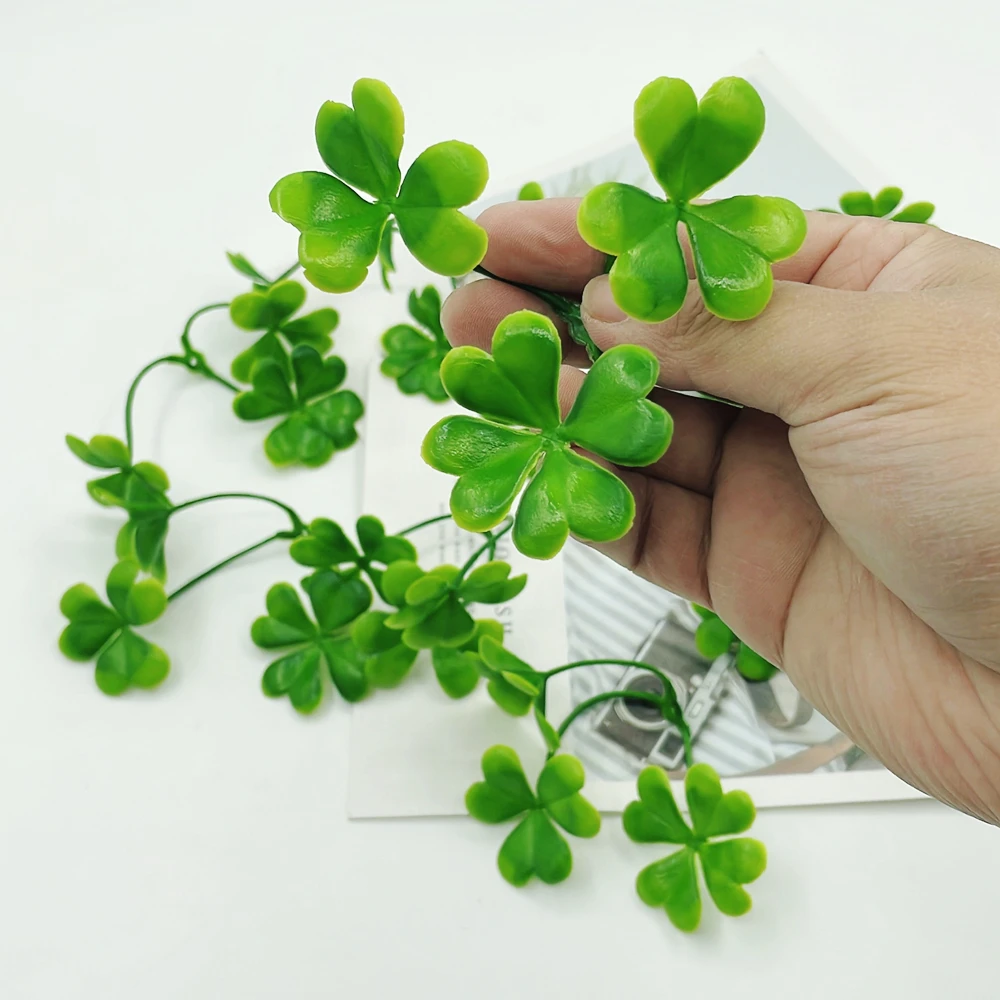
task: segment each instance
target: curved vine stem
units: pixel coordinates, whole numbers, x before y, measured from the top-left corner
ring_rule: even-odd
[[[604,692],[587,699],[574,707],[557,730],[557,735],[561,738],[572,723],[581,715],[598,705],[614,699],[631,699],[649,702],[655,705],[663,712],[665,701],[669,703],[670,717],[664,716],[665,720],[676,726],[683,740],[685,761],[689,768],[693,762],[690,727],[684,717],[673,685],[662,671],[648,663],[624,659],[590,659],[571,662],[545,672],[537,703],[539,709],[544,717],[546,686],[550,678],[564,672],[581,667],[603,665],[616,665],[646,670],[660,681],[663,691],[662,695],[641,691],[619,690]]]
[[[248,492],[223,492],[195,498],[181,503],[173,507],[170,511],[170,517],[183,510],[205,503],[229,499],[248,499],[264,502],[283,510],[290,519],[294,538],[306,531],[305,523],[295,510],[283,502],[275,498],[264,495]]]
[[[165,355],[149,363],[136,375],[129,388],[126,399],[125,410],[125,422],[126,444],[130,463],[133,457],[133,410],[135,397],[139,385],[146,375],[158,367],[165,364],[174,364],[189,367],[186,357],[178,355]]]
[[[270,544],[275,541],[288,539],[292,533],[286,531],[279,531],[253,544],[222,560],[191,579],[168,595],[167,599],[168,603],[173,601],[195,586],[236,561]]]
[[[397,537],[403,537],[425,527],[448,520],[452,520],[452,514],[448,514],[440,515],[421,521],[395,533]]]

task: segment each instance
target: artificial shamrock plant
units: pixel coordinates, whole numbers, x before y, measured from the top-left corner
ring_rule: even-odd
[[[645,86],[635,103],[634,134],[654,176],[668,196],[665,201],[631,185],[615,182],[598,185],[583,198],[578,211],[578,228],[585,242],[616,259],[609,276],[612,294],[620,308],[631,317],[648,322],[665,320],[680,310],[688,290],[688,274],[677,223],[685,224],[695,272],[707,309],[724,319],[743,320],[759,315],[771,297],[773,282],[771,265],[795,253],[804,241],[807,221],[798,206],[782,198],[747,195],[702,204],[695,200],[738,167],[754,151],[764,130],[764,104],[750,83],[734,76],[717,81],[698,102],[691,87],[684,80],[662,77]]]
[[[380,366],[383,374],[395,379],[401,392],[410,395],[422,393],[433,401],[443,401],[448,397],[440,378],[440,366],[450,347],[441,324],[441,300],[437,289],[429,285],[418,294],[415,290],[410,292],[408,307],[411,316],[427,333],[409,324],[396,324],[383,334],[381,342],[386,355]]]
[[[251,289],[195,310],[182,329],[178,351],[155,358],[134,379],[126,395],[123,440],[107,435],[66,439],[73,454],[102,474],[87,484],[94,501],[125,511],[103,600],[84,583],[66,590],[59,607],[68,620],[58,644],[69,659],[95,661],[95,682],[106,695],[159,685],[170,671],[167,655],[135,630],[158,619],[176,599],[249,554],[281,540],[295,562],[311,569],[298,588],[283,582],[271,587],[250,635],[256,646],[280,654],[263,671],[262,690],[302,713],[314,712],[331,683],[348,702],[400,685],[416,670],[432,670],[445,698],[466,699],[484,678],[486,693],[504,713],[533,717],[546,758],[533,789],[513,749],[493,746],[482,756],[483,777],[466,794],[470,814],[489,824],[519,820],[500,848],[498,866],[509,883],[560,882],[572,873],[572,852],[561,830],[583,839],[598,835],[601,817],[583,795],[583,764],[562,749],[568,729],[581,716],[613,700],[646,701],[683,740],[689,824],[682,818],[663,770],[646,768],[622,822],[633,841],[674,843],[680,850],[639,872],[638,896],[687,931],[700,923],[699,865],[710,896],[722,912],[737,916],[751,908],[744,886],[764,872],[764,846],[741,834],[754,822],[754,807],[744,792],[724,792],[709,764],[695,762],[692,735],[671,681],[652,665],[629,660],[577,661],[540,671],[508,647],[500,610],[524,590],[528,578],[497,557],[497,541],[509,530],[519,551],[538,559],[554,556],[571,532],[593,542],[619,538],[632,526],[635,502],[620,478],[576,449],[623,467],[657,462],[671,441],[672,418],[647,397],[659,376],[655,357],[643,348],[624,345],[602,353],[582,325],[579,300],[522,284],[556,313],[593,364],[565,418],[556,397],[562,349],[553,323],[534,312],[513,313],[498,325],[490,354],[470,347],[449,351],[440,322],[440,297],[432,285],[410,294],[409,312],[420,328],[400,324],[383,334],[383,370],[406,393],[453,399],[479,415],[448,416],[428,431],[422,453],[434,468],[456,476],[449,515],[435,516],[392,534],[371,514],[357,519],[355,542],[330,518],[305,519],[282,499],[233,490],[176,501],[161,467],[135,458],[133,410],[139,384],[159,366],[177,366],[230,393],[236,415],[246,421],[281,418],[266,437],[265,452],[275,465],[319,466],[356,441],[362,401],[343,385],[347,366],[330,352],[339,314],[326,306],[301,315],[306,289],[291,277],[299,267],[318,288],[342,293],[358,286],[377,259],[388,290],[396,232],[421,264],[452,279],[482,267],[487,234],[460,211],[480,196],[487,178],[487,163],[475,148],[459,142],[438,142],[401,171],[403,112],[388,86],[375,80],[357,81],[350,106],[329,101],[316,118],[316,142],[329,173],[309,171],[284,177],[271,190],[271,208],[300,231],[298,262],[271,280],[242,254],[227,255]],[[771,264],[795,252],[805,235],[804,215],[785,199],[745,195],[703,205],[697,199],[751,155],[764,127],[764,106],[748,82],[730,77],[715,84],[699,103],[685,82],[664,77],[645,87],[635,105],[635,135],[666,200],[621,183],[598,185],[581,201],[578,223],[582,238],[609,256],[611,289],[623,311],[644,321],[662,320],[680,309],[689,283],[677,227],[686,228],[695,274],[707,307],[722,318],[747,319],[764,309],[772,289]],[[259,501],[283,512],[289,524],[209,567],[167,593],[167,531],[178,514],[203,504],[237,499]],[[557,726],[547,715],[546,688],[552,675],[601,663],[648,670],[659,682],[659,691],[610,689],[579,702]],[[485,538],[463,565],[422,566],[408,534],[447,518]],[[229,363],[229,379],[191,341],[195,320],[222,310],[255,339]],[[712,613],[700,608],[696,644],[706,657],[735,652],[737,669],[750,680],[765,680],[775,671]],[[934,207],[921,202],[899,209],[902,191],[887,187],[873,196],[853,191],[840,200],[843,211],[925,223]],[[521,200],[540,200],[542,188],[533,181],[519,191]],[[515,517],[506,516],[524,490]]]
[[[696,605],[692,605],[695,612],[702,619],[695,633],[695,642],[698,650],[705,658],[713,660],[728,653],[733,653],[736,670],[748,681],[767,681],[778,672],[778,668],[738,638],[731,628],[723,622],[719,616],[709,609]]]
[[[584,768],[576,758],[567,754],[558,754],[549,758],[539,775],[534,792],[528,783],[517,754],[509,747],[495,746],[486,751],[482,759],[483,781],[473,785],[467,792],[466,805],[471,816],[487,823],[502,823],[521,816],[520,821],[503,843],[498,856],[498,867],[503,877],[514,886],[524,886],[534,875],[547,884],[555,884],[567,879],[572,869],[572,856],[570,847],[556,826],[577,837],[590,839],[598,834],[601,824],[599,812],[579,793],[585,782]]]
[[[325,464],[336,452],[350,447],[359,439],[355,424],[364,412],[363,403],[353,391],[339,388],[346,375],[346,364],[338,357],[323,358],[312,346],[301,344],[292,351],[289,372],[283,363],[268,356],[253,363],[251,378],[252,388],[237,395],[233,401],[234,412],[241,420],[254,421],[280,416],[284,418],[267,434],[264,445],[266,456],[278,467],[298,463],[310,467]]]
[[[681,815],[664,771],[653,766],[641,771],[637,783],[639,798],[627,807],[622,817],[626,834],[636,843],[664,843],[683,845],[679,850],[641,870],[636,881],[637,893],[646,905],[664,909],[671,922],[682,931],[693,931],[699,926],[702,910],[697,871],[699,861],[708,891],[719,910],[729,916],[741,916],[750,910],[751,898],[742,886],[759,878],[766,866],[766,849],[757,839],[730,836],[747,831],[755,819],[755,809],[749,795],[739,790],[723,794],[718,774],[706,764],[696,764],[688,769],[685,779],[685,792],[692,825],[688,826]]]
[[[403,142],[403,111],[393,92],[380,80],[360,79],[352,90],[353,107],[328,100],[318,112],[315,129],[317,148],[330,173],[307,171],[288,175],[277,182],[269,196],[273,211],[300,231],[299,256],[306,278],[322,290],[345,293],[361,284],[381,250],[384,271],[391,269],[391,234],[387,247],[384,233],[392,218],[403,242],[420,263],[443,276],[459,276],[471,271],[483,258],[487,243],[486,233],[458,210],[479,198],[489,177],[486,160],[475,147],[456,141],[440,142],[422,152],[403,175],[399,163]]]
[[[645,398],[656,382],[659,365],[650,351],[634,345],[620,345],[602,354],[589,371],[566,419],[561,418],[557,394],[561,355],[560,338],[548,317],[523,310],[500,321],[492,340],[492,356],[474,346],[451,350],[441,367],[441,378],[451,398],[482,416],[457,415],[444,418],[429,431],[423,443],[423,457],[433,468],[458,477],[450,498],[455,523],[469,531],[484,531],[496,525],[507,515],[516,497],[524,489],[514,523],[513,540],[518,550],[534,558],[552,558],[562,547],[570,532],[586,540],[607,541],[622,537],[631,527],[635,511],[634,499],[624,483],[611,472],[571,448],[576,444],[620,466],[644,466],[658,460],[669,446],[673,423],[665,410]]]
[[[169,659],[164,651],[135,632],[134,627],[148,624],[161,617],[167,605],[167,596],[160,581],[151,578],[139,580],[140,566],[132,560],[122,560],[113,567],[107,578],[106,591],[111,606],[105,604],[91,587],[82,583],[70,587],[61,598],[60,609],[69,622],[60,636],[59,647],[68,658],[79,661],[88,661],[96,658],[95,683],[105,694],[118,695],[131,687],[151,688],[162,682],[169,672]]]
[[[275,360],[287,373],[291,374],[289,351],[299,345],[310,345],[321,355],[325,355],[332,346],[331,334],[339,322],[339,315],[332,307],[313,311],[295,319],[289,318],[305,303],[306,289],[297,281],[286,279],[269,286],[256,288],[233,299],[229,305],[230,316],[234,325],[244,330],[261,334],[252,346],[237,356],[230,365],[233,379],[245,383],[250,382],[256,361],[267,359]]]

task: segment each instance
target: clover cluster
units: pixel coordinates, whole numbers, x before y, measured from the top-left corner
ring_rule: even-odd
[[[649,767],[638,777],[638,799],[624,811],[624,831],[636,843],[668,843],[679,849],[638,872],[636,893],[684,931],[694,930],[701,918],[700,878],[720,911],[739,916],[751,907],[744,885],[759,877],[767,863],[763,844],[742,835],[754,820],[754,806],[745,792],[726,792],[713,768],[693,760],[689,728],[669,680],[649,664],[621,661],[656,675],[662,693],[608,690],[578,705],[556,726],[546,715],[546,685],[553,674],[593,664],[584,660],[541,672],[506,647],[504,625],[483,611],[517,598],[528,581],[496,556],[498,540],[508,532],[519,551],[538,560],[555,557],[570,535],[596,543],[618,540],[631,529],[636,512],[627,470],[659,462],[674,433],[653,354],[628,344],[602,352],[582,323],[579,300],[485,271],[487,233],[461,211],[483,192],[489,172],[482,153],[453,140],[431,145],[402,170],[404,114],[392,91],[381,81],[362,79],[353,88],[351,105],[328,100],[316,116],[315,141],[325,169],[288,174],[270,191],[270,207],[299,232],[297,262],[271,280],[240,253],[227,256],[251,289],[194,311],[183,327],[178,350],[147,363],[129,386],[124,409],[124,440],[106,434],[65,440],[76,457],[99,473],[86,484],[93,501],[123,513],[103,597],[83,582],[67,589],[59,605],[67,621],[58,644],[68,659],[93,663],[96,686],[108,696],[158,686],[169,675],[169,655],[138,632],[199,584],[257,550],[281,541],[307,574],[298,582],[272,585],[250,630],[253,643],[275,657],[262,672],[262,690],[304,714],[313,712],[332,688],[348,703],[403,683],[424,656],[446,698],[464,700],[481,687],[502,712],[533,717],[547,757],[533,786],[510,747],[491,747],[482,758],[483,779],[467,791],[469,814],[486,823],[518,822],[498,851],[499,872],[512,885],[561,882],[572,873],[572,853],[562,831],[582,840],[598,835],[602,818],[585,797],[582,763],[563,749],[564,734],[577,718],[604,702],[627,698],[648,701],[684,739],[688,822],[682,817],[665,772]],[[287,502],[261,494],[229,490],[175,502],[165,470],[136,456],[132,413],[138,387],[153,370],[177,366],[229,393],[234,414],[246,422],[272,421],[262,446],[273,465],[319,467],[356,443],[365,405],[345,383],[348,367],[332,350],[340,314],[329,306],[303,312],[307,296],[296,270],[321,291],[343,293],[359,287],[377,261],[383,286],[391,292],[395,236],[426,269],[453,280],[474,271],[527,290],[553,311],[591,362],[573,405],[564,414],[557,397],[563,348],[554,323],[536,311],[517,312],[499,323],[489,351],[450,348],[441,323],[441,295],[433,285],[408,293],[410,319],[384,331],[381,370],[404,394],[457,402],[470,413],[446,415],[426,433],[422,456],[434,469],[455,477],[450,512],[390,533],[374,515],[358,518],[353,539],[331,518],[305,519]],[[704,305],[722,318],[745,321],[765,308],[773,288],[772,265],[796,252],[806,236],[806,216],[784,198],[743,195],[705,204],[698,199],[751,155],[765,129],[764,105],[750,84],[738,78],[721,79],[698,101],[685,81],[663,77],[644,87],[634,107],[634,134],[665,199],[616,181],[598,185],[582,199],[576,224],[583,240],[605,254],[612,294],[623,311],[639,320],[661,321],[677,313],[691,292],[681,226]],[[266,503],[289,523],[167,592],[167,532],[182,511],[231,499]],[[483,538],[465,564],[422,567],[409,535],[447,517]],[[710,609],[697,609],[702,618],[695,641],[706,656],[730,655],[745,678],[763,681],[777,669],[744,644]],[[254,339],[220,372],[191,340],[198,317],[220,310]],[[840,200],[844,213],[927,223],[934,206],[922,201],[900,208],[902,190],[886,187],[874,195],[851,191]],[[518,193],[523,202],[544,199],[542,185],[529,181]]]

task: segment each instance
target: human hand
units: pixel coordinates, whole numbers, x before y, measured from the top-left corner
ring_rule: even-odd
[[[774,299],[758,319],[736,324],[714,318],[694,292],[678,315],[658,325],[626,319],[611,298],[602,255],[585,245],[575,229],[576,199],[496,205],[478,220],[490,235],[485,267],[500,277],[584,298],[581,316],[600,349],[627,342],[647,346],[661,361],[660,389],[652,396],[674,415],[674,441],[661,461],[642,470],[615,469],[636,495],[637,516],[630,534],[598,548],[659,586],[714,609],[747,643],[784,669],[803,695],[862,747],[903,778],[939,799],[991,822],[1000,820],[1000,250],[917,225],[811,212],[807,242],[795,257],[776,265]],[[539,299],[512,286],[484,279],[461,288],[448,299],[441,317],[451,342],[488,348],[493,330],[502,317],[522,307],[553,315]],[[582,380],[583,351],[565,338],[561,401],[568,406]],[[671,390],[697,390],[744,404],[742,410]]]

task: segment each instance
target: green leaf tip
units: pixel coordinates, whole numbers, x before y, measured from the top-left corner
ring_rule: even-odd
[[[646,86],[634,104],[634,134],[656,180],[668,195],[664,200],[631,185],[611,181],[593,188],[581,201],[577,221],[580,234],[589,245],[616,258],[608,277],[615,302],[629,316],[647,322],[660,322],[679,312],[689,289],[687,266],[678,236],[678,223],[687,230],[696,277],[707,309],[725,320],[747,320],[761,313],[774,290],[771,265],[796,253],[806,237],[806,218],[800,209],[787,199],[751,195],[698,204],[694,201],[748,158],[760,140],[765,124],[764,104],[750,83],[738,77],[724,78],[712,86],[698,103],[688,83],[664,76]]]

